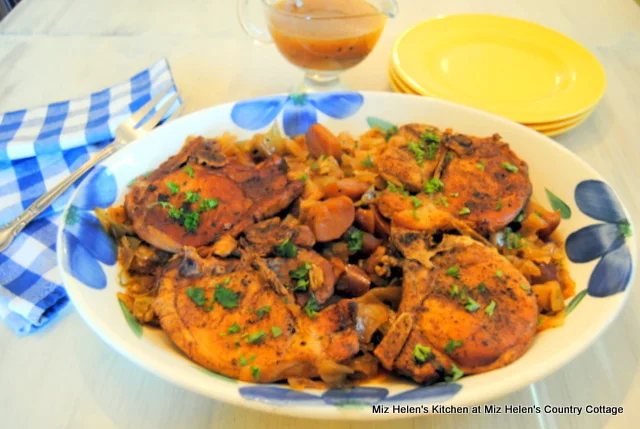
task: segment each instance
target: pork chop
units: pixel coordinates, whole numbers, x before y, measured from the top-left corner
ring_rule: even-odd
[[[184,246],[198,247],[214,242],[226,233],[234,237],[255,222],[270,217],[288,207],[303,191],[304,185],[301,181],[288,181],[287,176],[288,165],[282,159],[274,157],[255,165],[242,163],[223,154],[217,141],[197,137],[189,139],[181,151],[164,163],[147,178],[140,178],[132,186],[125,199],[125,207],[133,228],[140,238],[156,247],[169,252],[177,252]]]

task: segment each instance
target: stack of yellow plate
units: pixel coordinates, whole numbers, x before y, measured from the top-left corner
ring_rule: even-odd
[[[605,90],[606,80],[602,66],[588,50],[566,36],[542,26],[518,19],[492,15],[453,15],[422,22],[407,31],[395,42],[389,74],[390,82],[395,91],[436,97],[471,106],[500,115],[524,124],[549,136],[554,136],[568,131],[583,122],[592,113]]]

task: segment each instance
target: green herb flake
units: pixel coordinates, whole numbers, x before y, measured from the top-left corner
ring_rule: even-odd
[[[451,196],[449,197],[457,198],[459,196],[459,192],[455,192],[448,194]]]
[[[443,182],[439,179],[434,177],[435,178],[432,178],[426,183],[424,188],[426,193],[434,193],[444,191],[445,186]]]
[[[347,247],[349,251],[358,251],[362,249],[363,243],[364,232],[358,229],[354,229],[351,233],[348,234],[348,240]]]
[[[283,331],[279,327],[273,326],[272,325],[271,330],[273,338],[276,338],[282,335]]]
[[[502,165],[503,168],[508,171],[512,173],[517,173],[519,170],[520,169],[516,166],[508,162],[503,162]]]
[[[495,301],[491,300],[491,302],[487,305],[485,309],[485,313],[491,317],[493,316],[496,305]]]
[[[445,273],[450,276],[455,278],[458,279],[460,278],[460,270],[459,266],[452,266],[448,268]]]
[[[467,297],[467,302],[464,307],[469,312],[474,312],[478,310],[481,306],[481,305],[470,297]]]
[[[447,152],[446,156],[445,157],[446,160],[451,160],[455,157],[454,156],[452,152]]]
[[[188,166],[183,169],[183,170],[186,174],[192,178],[196,177],[195,176],[194,169],[192,167]]]
[[[450,291],[451,298],[455,298],[458,296],[459,292],[459,287],[457,284],[453,284]]]
[[[255,366],[251,366],[250,368],[252,376],[256,381],[258,381],[260,377],[260,367]]]
[[[193,203],[198,201],[199,199],[200,201],[200,196],[198,193],[191,191],[187,191],[183,194],[185,194],[185,200],[190,203]]]
[[[587,293],[589,291],[585,289],[579,293],[572,299],[564,310],[567,315],[571,313],[574,310],[584,297]]]
[[[199,287],[187,287],[186,292],[187,296],[198,306],[203,306],[207,301],[204,289]]]
[[[418,208],[422,206],[423,205],[421,200],[418,198],[414,196],[411,196],[410,198],[414,208]]]
[[[468,291],[468,287],[466,285],[462,287],[460,294],[460,298],[462,301],[466,300]]]
[[[450,340],[445,347],[445,352],[450,355],[452,354],[455,349],[462,346],[463,345],[463,341],[462,340],[458,341],[451,339]]]
[[[183,217],[183,210],[184,209],[180,208],[179,209],[172,206],[171,207],[168,212],[168,216],[171,218],[179,220]]]
[[[465,206],[459,212],[460,215],[467,215],[471,213],[471,209]]]
[[[487,292],[487,288],[485,284],[482,282],[476,286],[479,292],[479,293],[483,294]]]
[[[412,355],[413,359],[416,363],[424,363],[433,356],[433,354],[430,347],[420,344],[416,344],[413,351]]]
[[[449,383],[454,382],[458,380],[465,375],[464,374],[454,363],[451,370],[450,375],[445,377],[445,381]]]
[[[432,131],[430,130],[420,134],[420,139],[425,142],[432,142],[439,143],[440,141],[440,137]]]
[[[241,326],[236,322],[237,323],[233,323],[229,328],[228,327],[227,334],[231,334],[240,332],[241,330]]]
[[[309,272],[312,267],[310,263],[306,262],[299,265],[297,269],[289,272],[290,277],[294,280],[296,280],[296,284],[294,287],[293,291],[298,292],[298,291],[303,292],[307,290],[310,283],[309,278]]]
[[[408,196],[409,194],[404,188],[403,186],[398,186],[389,181],[387,181],[387,188],[390,192],[394,193],[398,193],[402,195]]]
[[[298,180],[303,181],[303,182],[308,180],[308,176],[307,174],[303,174]]]
[[[304,308],[305,313],[311,318],[315,318],[315,317],[320,309],[319,305],[314,295],[312,294],[310,298],[307,302]]]
[[[481,171],[484,171],[486,166],[486,161],[482,160],[481,160],[476,164],[476,168]]]
[[[419,166],[422,166],[424,161],[425,153],[421,146],[418,143],[414,142],[409,142],[408,147],[409,151],[413,154],[416,159],[416,161]]]
[[[435,159],[440,147],[437,143],[431,143],[427,145],[426,149],[426,153],[425,155],[426,159],[430,160],[434,160]]]
[[[267,314],[270,312],[271,308],[270,306],[264,306],[254,311],[260,320],[261,319]]]
[[[198,227],[200,222],[200,216],[198,212],[190,212],[192,213],[184,214],[183,216],[183,220],[185,229],[190,232],[194,232]]]
[[[234,308],[238,308],[238,302],[239,294],[228,288],[227,288],[221,284],[217,284],[215,290],[214,297],[215,301],[227,309]]]
[[[368,156],[364,159],[366,160],[361,161],[361,165],[364,167],[368,168],[372,168],[374,167],[374,163],[372,158],[371,155],[366,155]]]
[[[435,203],[443,206],[444,207],[449,207],[449,204],[447,198],[448,197],[442,196],[440,198],[435,201]]]
[[[496,277],[500,278],[503,277],[503,271],[501,270],[497,270],[495,273]]]
[[[240,366],[245,366],[252,362],[257,357],[256,354],[252,354],[247,358],[244,357],[244,355],[240,355],[239,360],[239,362]]]
[[[169,181],[168,180],[165,184],[169,189],[172,195],[174,195],[178,193],[180,189],[179,185],[177,183]]]
[[[206,199],[205,199],[201,202],[200,203],[198,207],[198,212],[202,213],[202,212],[216,208],[219,204],[219,200],[214,198],[212,199],[208,198]]]
[[[527,284],[523,283],[519,284],[520,288],[526,291],[530,291],[531,290],[531,286]]]
[[[496,211],[500,211],[502,209],[503,205],[503,203],[501,199],[499,199],[496,204]]]
[[[246,336],[245,341],[249,344],[261,344],[266,337],[267,335],[263,330],[259,330]]]
[[[317,170],[319,169],[319,165],[315,162],[313,162],[310,164],[312,169]]]
[[[298,252],[296,247],[290,239],[286,239],[285,241],[278,245],[274,246],[274,252],[279,256],[287,258],[294,258],[297,256]]]

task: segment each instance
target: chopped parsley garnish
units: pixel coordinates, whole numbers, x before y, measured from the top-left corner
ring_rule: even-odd
[[[166,185],[169,189],[172,195],[174,195],[178,193],[180,189],[179,186],[179,185],[174,182],[169,181],[165,183],[167,184]]]
[[[438,135],[431,131],[427,131],[420,134],[420,139],[424,141],[425,142],[433,142],[438,143],[440,142],[440,138]]]
[[[271,308],[270,306],[264,306],[260,308],[256,310],[255,309],[255,313],[260,319],[270,312]]]
[[[413,351],[412,355],[413,359],[416,363],[424,363],[433,356],[433,354],[430,347],[420,344],[416,344]]]
[[[367,155],[367,156],[362,162],[361,160],[361,165],[365,167],[370,168],[374,167],[374,163],[372,157],[371,159],[371,155]]]
[[[398,193],[402,195],[408,196],[409,194],[404,188],[403,186],[397,186],[391,182],[387,180],[387,188],[390,192],[394,193]]]
[[[451,297],[451,298],[455,298],[459,293],[459,287],[457,284],[453,284],[455,285],[452,285],[450,293]]]
[[[456,198],[460,195],[459,194],[458,192],[453,192],[455,193],[450,193],[450,196],[454,198]]]
[[[392,126],[386,131],[385,138],[387,141],[393,136],[398,133],[398,127],[396,126]]]
[[[491,317],[493,315],[496,305],[495,301],[491,300],[490,304],[485,308],[485,313]]]
[[[303,181],[303,182],[307,180],[308,179],[308,175],[307,174],[303,174],[298,180]]]
[[[290,239],[286,239],[285,241],[278,245],[274,246],[274,252],[279,256],[287,258],[293,258],[297,256],[298,252],[296,247]]]
[[[418,198],[414,196],[411,196],[410,198],[414,208],[418,208],[422,206],[422,201]]]
[[[447,198],[448,197],[442,196],[434,202],[437,204],[439,204],[445,207],[449,207],[449,204]]]
[[[484,160],[480,160],[476,166],[477,169],[481,171],[483,171],[485,170],[486,162]]]
[[[249,344],[261,344],[267,335],[263,330],[259,330],[246,336],[245,341]]]
[[[450,340],[445,347],[445,352],[448,354],[452,354],[455,349],[463,345],[463,341],[462,340],[458,341],[451,339]]]
[[[307,302],[304,308],[305,313],[311,318],[314,318],[320,309],[319,305],[314,295],[312,294],[310,298]]]
[[[436,143],[431,143],[427,145],[426,150],[426,156],[425,154],[426,159],[430,160],[434,160],[435,159],[439,149],[439,145]]]
[[[190,232],[194,232],[198,227],[200,222],[200,216],[198,212],[192,212],[187,214],[183,214],[183,220],[185,229]]]
[[[183,170],[186,174],[192,178],[195,176],[193,168],[189,166],[188,166],[183,169]]]
[[[169,217],[173,218],[174,219],[181,219],[183,215],[183,210],[184,209],[180,208],[179,209],[172,206],[171,207],[168,212]]]
[[[474,312],[478,310],[481,306],[481,305],[470,297],[467,297],[467,302],[465,306],[465,309],[470,312]]]
[[[255,366],[251,366],[250,368],[252,376],[255,380],[259,380],[260,376],[260,367]]]
[[[503,168],[508,171],[512,173],[517,173],[519,170],[520,169],[516,166],[508,162],[503,162],[502,165]]]
[[[496,211],[500,211],[502,209],[503,205],[503,203],[501,199],[499,199],[496,204]]]
[[[256,354],[252,354],[247,358],[244,357],[244,355],[240,355],[239,362],[240,366],[245,366],[252,362],[257,357]]]
[[[228,327],[227,334],[231,334],[240,332],[241,330],[241,326],[236,322],[237,323],[233,323],[229,328]]]
[[[445,273],[450,276],[455,278],[458,279],[460,278],[460,271],[459,266],[452,266],[447,269]]]
[[[527,284],[523,283],[521,283],[520,286],[523,290],[528,291],[532,290],[531,289],[531,286]]]
[[[446,160],[451,160],[455,157],[454,156],[452,152],[447,152],[446,156],[445,157]]]
[[[296,284],[294,287],[293,291],[299,291],[303,292],[307,290],[310,283],[309,278],[309,272],[312,267],[310,263],[306,262],[299,265],[297,269],[289,272],[289,274],[293,280],[296,280]]]
[[[454,364],[453,363],[450,375],[445,377],[445,381],[451,383],[449,382],[454,382],[464,376],[464,373]]]
[[[460,299],[464,301],[467,298],[468,288],[466,285],[462,287],[460,294]]]
[[[364,232],[358,229],[354,229],[348,236],[348,242],[347,247],[349,251],[358,251],[362,249],[363,243]]]
[[[214,198],[207,198],[200,202],[200,203],[198,207],[198,212],[202,212],[215,208],[219,205],[219,200]]]
[[[185,200],[190,203],[193,203],[198,201],[199,199],[200,201],[200,196],[198,193],[191,191],[186,191],[185,194]]]
[[[497,270],[495,274],[497,276],[495,277],[501,278],[503,275],[503,271],[501,270]]]
[[[432,178],[426,183],[424,188],[426,193],[434,193],[444,191],[444,184],[440,179],[433,177],[435,178]]]
[[[477,287],[478,291],[483,294],[486,293],[487,289],[486,285],[482,282],[477,285]]]
[[[225,308],[237,308],[239,295],[231,289],[227,288],[221,284],[217,284],[214,295],[214,299],[221,305]]]
[[[417,164],[420,166],[424,165],[423,164],[425,153],[421,146],[418,143],[414,142],[409,142],[408,147],[409,151],[415,156]]]
[[[273,326],[272,325],[271,330],[273,338],[276,338],[282,335],[283,331],[279,327]]]
[[[198,306],[203,306],[207,301],[205,294],[204,289],[199,287],[187,287],[186,292],[187,296]]]
[[[171,203],[164,201],[159,201],[153,204],[155,205],[159,205],[163,208],[173,208],[173,205]]]
[[[515,222],[522,223],[524,220],[525,216],[524,209],[523,211],[519,213],[517,217],[515,218]]]
[[[504,246],[509,249],[520,249],[522,246],[521,239],[522,241],[522,235],[518,233],[513,232],[510,227],[509,229],[508,227],[504,229]]]
[[[471,213],[471,209],[465,206],[459,212],[460,215],[467,215]]]
[[[313,162],[310,164],[312,169],[317,170],[319,169],[319,165],[315,162]]]

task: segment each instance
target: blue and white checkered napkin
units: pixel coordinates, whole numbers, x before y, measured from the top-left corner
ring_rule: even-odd
[[[117,126],[145,103],[157,92],[174,83],[168,63],[163,59],[125,82],[84,97],[36,108],[0,114],[0,225],[6,224],[18,215],[36,199],[83,163],[112,140]],[[7,250],[0,254],[0,317],[18,334],[28,334],[51,320],[68,301],[56,266],[55,245],[59,215],[73,192],[72,187],[21,233]]]

